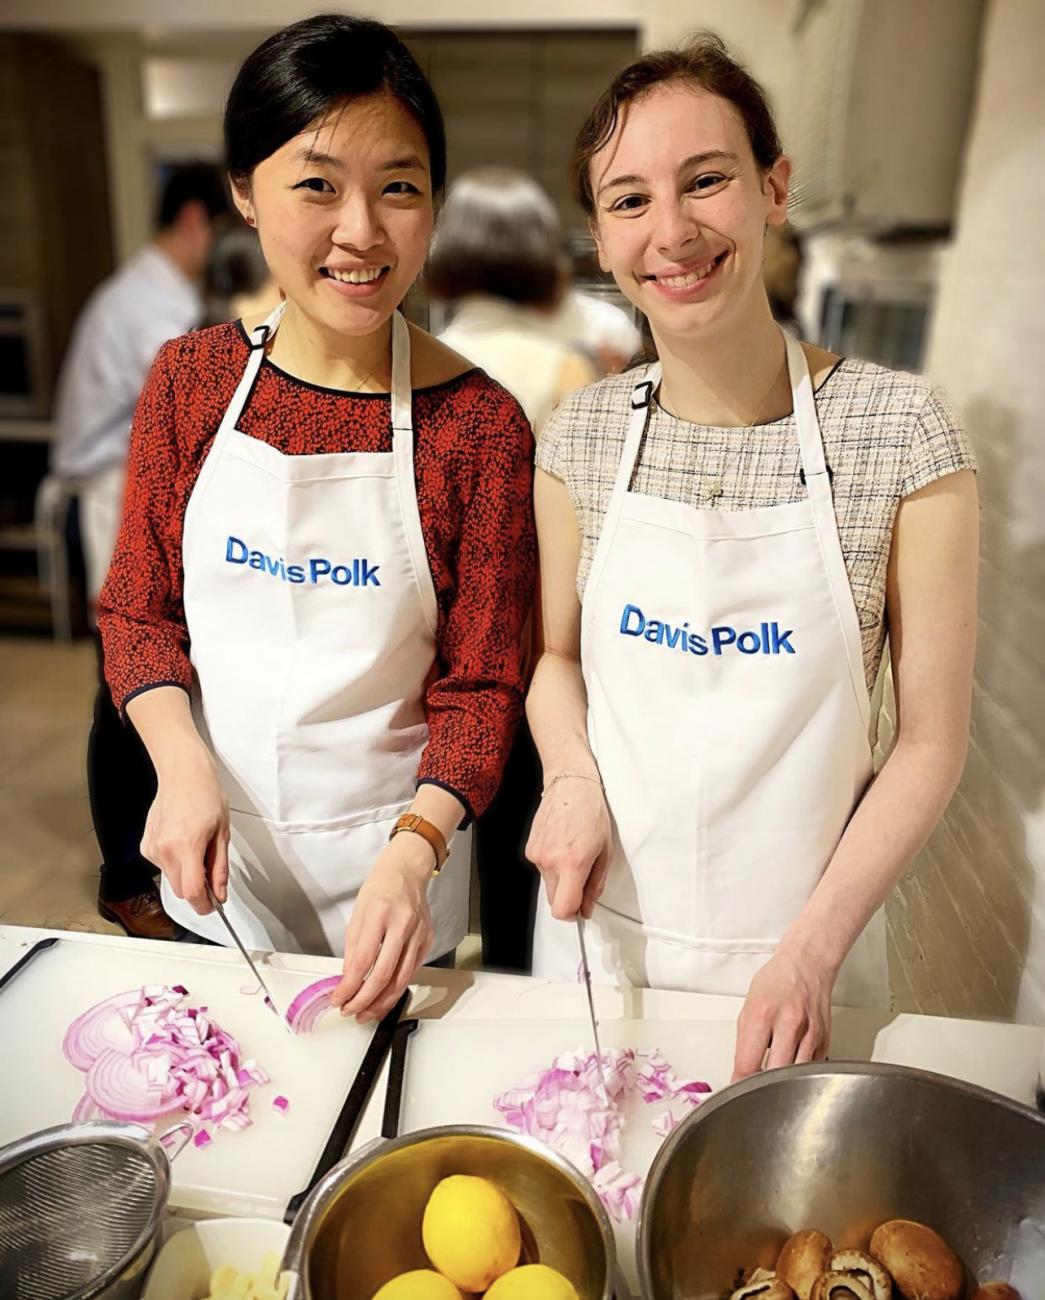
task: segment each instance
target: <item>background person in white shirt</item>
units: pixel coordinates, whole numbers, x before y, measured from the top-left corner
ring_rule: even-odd
[[[204,307],[199,285],[209,261],[215,237],[215,220],[229,210],[221,175],[209,164],[195,163],[174,168],[167,180],[160,201],[157,233],[149,244],[93,292],[78,320],[59,377],[55,414],[56,435],[52,453],[52,469],[59,477],[76,482],[80,501],[80,522],[90,601],[95,601],[108,568],[121,513],[124,472],[132,417],[144,379],[161,344],[200,325]]]
[[[505,167],[482,167],[467,172],[453,183],[445,200],[429,260],[425,284],[428,294],[453,308],[452,322],[438,337],[506,387],[519,402],[534,429],[538,430],[560,399],[599,377],[591,362],[552,324],[562,305],[568,276],[559,220],[551,200],[536,181],[523,172]]]
[[[77,322],[59,379],[52,467],[56,474],[76,484],[80,507],[80,528],[92,611],[109,566],[122,512],[123,487],[131,421],[142,385],[161,344],[200,325],[205,305],[199,287],[211,256],[218,220],[230,210],[221,173],[206,163],[191,163],[174,168],[162,189],[156,234],[150,244],[95,290]],[[135,937],[174,939],[175,927],[162,909],[153,869],[139,852],[146,818],[157,787],[152,765],[136,733],[118,716],[105,682],[99,642],[99,688],[87,754],[88,784],[95,830],[102,855],[98,904],[100,914]]]

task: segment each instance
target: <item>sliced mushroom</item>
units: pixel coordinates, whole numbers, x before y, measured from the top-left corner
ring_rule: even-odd
[[[811,1300],[875,1300],[873,1290],[853,1273],[831,1271],[822,1274],[814,1283],[811,1294]]]
[[[784,1244],[777,1259],[776,1269],[777,1275],[785,1280],[801,1300],[809,1300],[814,1282],[822,1274],[830,1270],[833,1248],[831,1240],[823,1233],[815,1229],[805,1229],[792,1235]]]
[[[772,1272],[756,1281],[752,1280],[740,1287],[732,1293],[730,1300],[795,1300],[795,1294],[788,1284]],[[756,1273],[768,1273],[765,1269],[757,1269]]]
[[[831,1262],[831,1270],[856,1277],[871,1291],[875,1300],[890,1300],[893,1291],[892,1278],[880,1262],[866,1252],[854,1249],[850,1249],[834,1253]]]

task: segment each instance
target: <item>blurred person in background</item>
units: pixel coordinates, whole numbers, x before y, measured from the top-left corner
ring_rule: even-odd
[[[215,241],[216,223],[230,208],[221,173],[206,163],[177,165],[164,182],[159,204],[156,233],[148,245],[94,291],[76,323],[57,384],[52,469],[58,476],[75,483],[80,502],[80,519],[90,600],[95,601],[107,571],[120,519],[131,420],[145,377],[162,343],[200,325],[204,315],[203,280]]]
[[[585,357],[558,336],[551,323],[563,302],[567,270],[559,221],[553,203],[539,185],[522,171],[490,166],[465,173],[451,186],[442,210],[424,281],[428,294],[453,308],[452,322],[440,335],[441,340],[503,384],[521,404],[534,429],[539,429],[556,404],[567,394],[597,378],[597,372]]]
[[[89,599],[93,610],[110,561],[121,515],[131,420],[145,377],[162,343],[199,325],[204,311],[202,281],[214,243],[216,224],[230,208],[221,173],[205,162],[175,166],[163,185],[152,242],[93,292],[76,325],[58,380],[52,469],[77,491]],[[99,642],[99,687],[88,748],[88,783],[95,829],[102,855],[98,902],[99,913],[134,937],[169,939],[175,936],[174,926],[162,910],[153,867],[141,856],[140,843],[147,812],[156,791],[153,768],[137,736],[117,715],[105,679]]]
[[[216,240],[207,271],[203,328],[230,321],[269,314],[280,302],[280,293],[266,263],[256,232],[249,228],[239,225],[221,232]]]
[[[642,346],[641,332],[624,309],[600,296],[580,290],[573,282],[573,272],[571,267],[567,275],[568,287],[564,289],[558,307],[551,313],[550,322],[552,334],[563,342],[580,351],[594,363],[600,376],[616,373],[632,363]]]
[[[520,714],[524,685],[521,640],[533,589],[532,433],[520,406],[504,388],[424,331],[408,325],[398,308],[424,266],[446,168],[444,121],[431,87],[403,41],[379,22],[326,13],[277,31],[249,55],[236,75],[224,112],[225,153],[236,206],[257,236],[284,299],[269,315],[195,332],[164,345],[153,365],[134,418],[123,521],[98,609],[110,687],[147,747],[159,778],[141,847],[162,870],[163,905],[185,929],[206,940],[228,944],[215,899],[249,948],[343,955],[341,980],[330,995],[343,1014],[371,1020],[388,1012],[426,959],[450,965],[468,926],[469,839],[455,833],[484,810],[498,787]]]
[[[465,173],[451,186],[441,213],[424,281],[427,294],[453,308],[452,324],[439,335],[441,341],[482,368],[517,398],[534,428],[539,428],[562,397],[598,377],[589,360],[557,337],[551,323],[563,301],[566,280],[561,228],[553,203],[537,183],[522,171],[488,166]],[[528,726],[521,722],[498,794],[476,824],[476,866],[479,879],[483,966],[522,974],[530,969],[538,881],[523,851],[539,796],[539,768]]]
[[[534,974],[563,981],[576,977],[578,946],[573,917],[587,916],[592,977],[606,982],[741,996],[733,1076],[823,1057],[828,1047],[832,1004],[883,1009],[890,998],[882,904],[943,813],[958,783],[967,751],[976,622],[978,523],[973,450],[945,399],[927,380],[802,344],[774,321],[762,273],[766,229],[786,220],[790,171],[763,90],[714,36],[680,49],[651,53],[624,70],[595,105],[577,140],[574,177],[605,268],[648,321],[659,360],[589,387],[565,400],[540,434],[535,494],[539,541],[538,661],[526,706],[543,767],[544,794],[527,849],[545,881],[535,933]],[[872,781],[870,686],[877,676],[888,631],[897,707],[896,743]]]
[[[788,224],[780,227],[771,226],[767,227],[763,261],[763,276],[772,317],[785,329],[797,338],[801,336],[801,326],[797,314],[802,258],[801,244],[793,227]]]

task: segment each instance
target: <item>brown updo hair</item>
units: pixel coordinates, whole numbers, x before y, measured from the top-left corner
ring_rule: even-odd
[[[619,124],[623,108],[659,85],[672,82],[688,83],[730,102],[738,112],[744,124],[756,163],[764,172],[771,168],[783,152],[766,92],[745,67],[731,56],[724,42],[716,34],[704,32],[677,48],[648,53],[625,68],[595,103],[578,134],[573,155],[574,182],[577,199],[589,218],[595,217],[595,202],[589,167],[594,156],[607,144]]]

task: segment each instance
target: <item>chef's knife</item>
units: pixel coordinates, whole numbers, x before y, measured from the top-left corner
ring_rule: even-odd
[[[593,996],[591,976],[586,947],[584,918],[578,914],[576,919],[581,958],[581,965],[587,998],[590,1020],[595,1046],[596,1056],[600,1078],[603,1082],[603,1088],[605,1092],[605,1080],[603,1070],[603,1060],[599,1036],[598,1023],[596,1015]]]
[[[264,980],[228,918],[221,903],[217,899],[208,880],[206,886],[208,898],[249,968],[252,975],[265,994],[265,1004],[278,1018],[286,1031],[293,1036],[293,1032],[284,1014],[280,1012]]]

